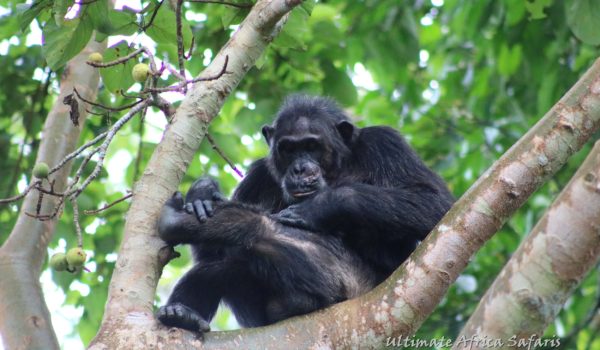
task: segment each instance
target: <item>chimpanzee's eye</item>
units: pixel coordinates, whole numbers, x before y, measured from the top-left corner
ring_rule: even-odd
[[[306,151],[311,152],[312,152],[316,151],[320,149],[320,145],[317,139],[307,139],[305,143],[305,147]]]
[[[289,142],[285,141],[280,141],[277,145],[277,151],[281,154],[288,154],[292,152],[293,150],[293,144]]]

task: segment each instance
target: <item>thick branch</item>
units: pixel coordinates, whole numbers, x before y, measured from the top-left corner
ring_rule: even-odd
[[[498,161],[457,203],[407,262],[400,267],[388,280],[367,295],[310,315],[296,318],[267,327],[230,332],[207,333],[203,344],[190,333],[175,329],[168,331],[157,325],[149,311],[129,312],[123,324],[121,337],[126,338],[134,329],[151,341],[161,342],[173,348],[184,348],[201,345],[208,349],[239,348],[269,348],[278,349],[301,348],[379,348],[386,344],[386,338],[412,334],[440,301],[450,285],[464,268],[473,254],[481,247],[545,180],[554,174],[566,161],[570,155],[581,147],[600,126],[600,59],[553,109]],[[102,337],[106,339],[121,332],[118,327],[105,328]],[[177,146],[174,152],[182,152],[185,138]],[[122,345],[123,343],[105,341],[104,344]],[[203,112],[199,117],[209,119]],[[140,333],[140,328],[146,329],[146,333]],[[190,117],[185,114],[179,118]]]
[[[596,263],[600,254],[600,236],[598,232],[600,225],[600,141],[595,146],[583,164],[550,208],[513,255],[493,284],[488,290],[459,336],[468,339],[474,336],[481,338],[500,339],[512,349],[510,339],[515,336],[519,339],[528,339],[531,335],[540,337],[549,323],[554,319],[573,290],[585,275]],[[478,348],[477,346],[455,343],[454,349]]]
[[[100,332],[91,344],[91,348],[120,348],[133,346],[128,339],[140,342],[141,337],[156,345],[161,335],[157,332],[149,332],[148,326],[155,323],[152,309],[156,286],[163,266],[168,259],[170,250],[157,235],[155,223],[162,205],[175,191],[205,134],[209,123],[217,114],[226,98],[256,61],[281,27],[278,23],[301,0],[261,0],[255,5],[238,30],[216,56],[214,60],[202,73],[200,78],[214,76],[223,66],[225,58],[229,58],[227,69],[228,73],[216,80],[199,82],[194,85],[178,109],[161,142],[157,147],[133,192],[133,198],[117,263],[111,281],[107,306]]]
[[[409,259],[392,276],[370,293],[360,298],[351,300],[310,315],[293,319],[267,327],[233,332],[217,332],[205,334],[204,348],[217,349],[244,347],[249,348],[287,349],[294,348],[382,348],[390,337],[411,336],[442,299],[451,283],[457,278],[475,252],[485,243],[540,185],[555,173],[600,127],[600,60],[597,61],[580,80],[530,131],[487,171],[455,205]],[[190,336],[183,332],[171,331],[170,336],[178,334],[185,338]]]
[[[600,126],[600,59],[594,64],[574,86],[537,124],[486,172],[454,206],[412,256],[389,280],[390,289],[381,296],[389,298],[387,302],[394,306],[390,312],[393,332],[388,332],[380,328],[379,334],[383,337],[389,335],[411,335],[441,300],[450,285],[459,275],[475,252],[487,241],[539,186],[564,165],[568,158],[582,146]]]
[[[58,348],[58,343],[51,326],[50,316],[42,295],[41,288],[38,281],[42,264],[46,256],[46,249],[54,230],[56,220],[40,221],[24,214],[28,212],[36,212],[38,192],[34,190],[28,193],[23,202],[18,219],[8,239],[0,249],[0,274],[2,281],[0,292],[0,332],[7,348],[12,349],[30,348],[49,349]],[[36,162],[43,162],[52,165],[57,163],[76,148],[86,112],[81,105],[79,113],[81,119],[77,128],[69,118],[69,106],[62,104],[63,98],[76,88],[88,99],[95,99],[99,80],[99,76],[96,69],[85,64],[86,59],[91,52],[103,52],[105,45],[92,40],[82,52],[68,63],[61,78],[60,87],[61,91],[46,119]],[[60,192],[65,189],[71,163],[50,176],[55,181],[55,189]],[[56,197],[46,196],[41,207],[42,212],[52,212],[56,204]]]

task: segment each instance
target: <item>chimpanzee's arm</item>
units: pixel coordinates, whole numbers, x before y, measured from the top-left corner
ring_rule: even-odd
[[[427,167],[396,131],[386,127],[370,127],[361,129],[359,137],[352,146],[352,158],[348,166],[340,170],[340,184],[325,189],[311,198],[285,209],[275,216],[280,222],[309,229],[330,232],[340,231],[349,234],[366,231],[369,235],[385,234],[384,240],[406,237],[422,240],[450,208],[454,200],[443,181]]]
[[[388,235],[392,233],[394,237],[409,237],[421,240],[427,235],[448,210],[452,203],[449,198],[431,189],[417,185],[409,188],[383,188],[371,185],[357,183],[347,185],[332,189],[325,189],[310,200],[291,206],[274,216],[281,223],[324,232],[343,232],[352,234],[354,232],[367,232],[372,235],[383,234]]]
[[[251,165],[247,173],[236,189],[232,197],[232,200],[243,203],[257,206],[263,210],[270,213],[277,212],[283,207],[283,197],[280,186],[271,175],[264,159],[259,159]]]
[[[270,235],[274,234],[273,228],[268,226],[270,221],[258,210],[240,203],[230,202],[214,202],[214,215],[207,220],[201,221],[188,209],[186,210],[182,195],[178,192],[166,202],[162,210],[158,225],[159,236],[171,245],[184,244],[194,244],[216,242],[231,244],[250,244],[259,236]]]

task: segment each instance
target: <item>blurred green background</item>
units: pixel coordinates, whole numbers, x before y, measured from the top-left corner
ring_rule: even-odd
[[[243,172],[252,160],[265,155],[268,150],[260,134],[260,126],[270,122],[283,98],[294,91],[333,96],[341,103],[359,126],[386,124],[400,130],[429,166],[442,175],[457,198],[462,195],[484,171],[544,115],[600,54],[600,1],[514,0],[430,0],[412,1],[382,0],[344,1],[322,1],[294,10],[285,28],[232,95],[208,131],[222,150]],[[0,155],[0,198],[14,195],[29,182],[44,119],[55,101],[61,69],[52,73],[42,54],[40,24],[44,15],[23,26],[21,1],[0,0]],[[126,201],[98,215],[81,215],[85,248],[92,257],[87,265],[91,272],[77,275],[44,271],[41,280],[62,346],[74,350],[89,342],[99,327],[107,295],[107,288],[116,259],[128,206]],[[417,334],[417,338],[455,337],[498,272],[568,180],[590,149],[591,142],[523,206],[496,236],[484,246]],[[151,111],[143,122],[136,118],[122,129],[109,149],[106,163],[107,169],[79,198],[80,209],[94,209],[120,198],[140,176],[167,122],[157,111]],[[185,25],[195,37],[193,56],[186,66],[192,76],[198,74],[235,30],[249,10],[214,4],[185,4]],[[597,307],[600,280],[597,267],[581,284],[546,334],[560,336],[564,349],[600,349],[598,330],[586,323],[589,313]],[[216,177],[227,194],[241,180],[205,140],[180,188],[184,192],[195,178],[206,173]],[[157,30],[137,33],[135,27],[110,32],[109,46],[124,40],[150,45],[158,57],[173,57],[176,46]],[[162,304],[174,283],[191,264],[188,248],[181,246],[182,257],[169,263],[160,282],[156,305]],[[71,210],[67,209],[59,223],[48,253],[74,246],[76,239]],[[81,140],[89,140],[112,124],[119,115],[90,115]],[[5,240],[15,222],[20,203],[0,206],[0,244]],[[115,106],[129,102],[111,93],[110,80],[101,87],[99,102]],[[213,323],[213,329],[230,329],[237,326],[227,310],[222,308]],[[127,9],[122,12],[139,21],[148,20],[149,12],[139,14]],[[120,1],[135,10],[156,2]],[[163,19],[173,32],[174,24],[166,12]],[[170,101],[182,99],[171,93]]]

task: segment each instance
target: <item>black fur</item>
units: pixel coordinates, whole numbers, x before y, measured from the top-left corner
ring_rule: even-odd
[[[425,165],[396,131],[387,127],[356,128],[333,101],[325,98],[296,95],[287,99],[272,126],[265,126],[262,131],[270,147],[270,155],[253,163],[244,179],[235,191],[231,202],[222,201],[222,196],[206,192],[207,180],[199,180],[188,194],[185,205],[180,195],[170,200],[163,211],[159,225],[160,236],[171,244],[185,243],[192,244],[197,264],[177,285],[167,305],[159,310],[158,316],[164,324],[203,331],[214,313],[221,298],[228,302],[242,326],[259,326],[320,308],[365,292],[384,279],[404,261],[453,204],[453,198],[442,180]]]
[[[241,202],[253,203],[274,214],[274,218],[280,222],[327,235],[335,234],[342,236],[345,246],[354,251],[376,271],[377,281],[382,281],[410,255],[420,240],[424,239],[451,206],[454,200],[442,179],[429,169],[396,131],[388,127],[379,126],[360,128],[354,127],[339,107],[330,99],[300,95],[289,98],[281,109],[273,126],[262,128],[272,149],[270,155],[254,164],[234,194],[234,199]],[[284,138],[302,139],[307,134],[318,135],[322,138],[324,153],[317,161],[321,168],[326,185],[319,187],[315,194],[295,203],[286,192],[287,169],[280,165],[291,163],[282,160],[276,145]],[[299,150],[295,159],[302,159],[306,154]]]
[[[307,313],[359,295],[369,290],[375,285],[372,271],[354,254],[343,247],[339,237],[323,236],[298,228],[288,227],[276,222],[254,206],[223,200],[214,181],[204,178],[195,182],[186,197],[185,204],[181,193],[176,193],[164,206],[159,223],[159,231],[161,238],[170,244],[191,244],[196,264],[176,285],[166,305],[160,308],[157,314],[160,321],[166,325],[201,332],[209,330],[208,323],[212,318],[221,299],[230,306],[238,321],[244,327],[262,326],[297,315]],[[210,217],[202,222],[196,217],[199,211],[206,211],[206,201],[211,201],[211,210],[204,214]]]

